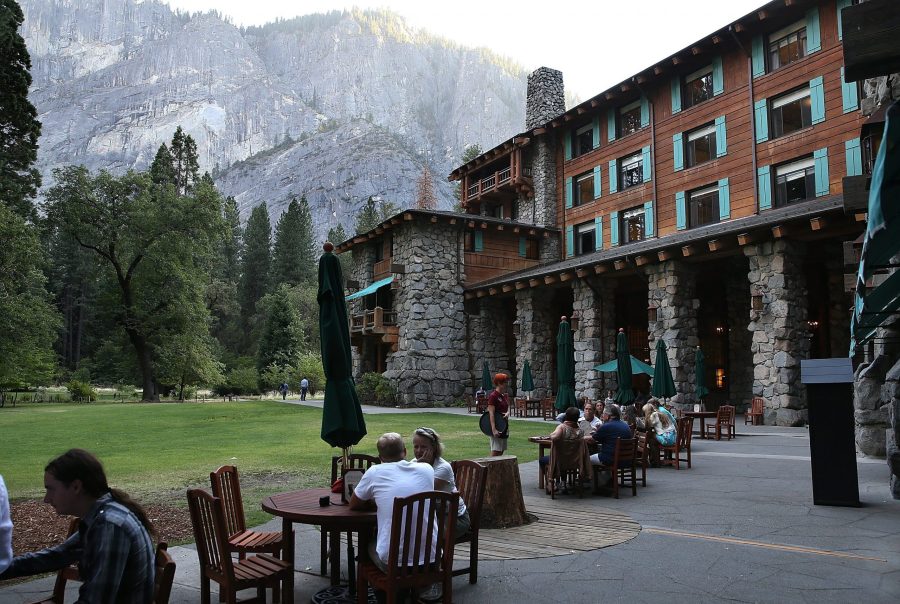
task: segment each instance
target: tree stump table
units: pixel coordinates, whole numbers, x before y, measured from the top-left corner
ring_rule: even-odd
[[[478,458],[473,460],[487,467],[487,475],[480,522],[480,528],[490,529],[514,527],[526,524],[528,520],[525,508],[518,465],[516,456],[508,455]]]

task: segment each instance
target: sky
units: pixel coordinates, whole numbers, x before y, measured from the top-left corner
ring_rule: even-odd
[[[215,9],[229,17],[235,25],[259,25],[276,19],[349,8],[387,8],[403,16],[409,24],[467,46],[486,47],[517,62],[529,72],[541,66],[562,70],[567,92],[584,101],[764,4],[766,0],[574,0],[549,4],[532,0],[457,0],[436,2],[432,0],[357,0],[353,2],[312,0],[161,0],[174,8],[193,12]]]

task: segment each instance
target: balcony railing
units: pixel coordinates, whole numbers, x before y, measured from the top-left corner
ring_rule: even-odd
[[[506,167],[470,185],[467,189],[467,197],[474,197],[492,190],[499,186],[508,183],[512,177],[511,167]],[[528,178],[532,177],[532,170],[529,166],[522,169],[522,175]]]
[[[374,263],[373,268],[373,280],[377,281],[388,276],[390,272],[392,260],[392,257],[387,257]]]
[[[507,257],[471,252],[465,252],[465,264],[467,267],[490,268],[509,270],[519,270],[529,268],[537,265],[539,261],[535,260],[518,257]]]
[[[351,315],[350,320],[350,331],[356,333],[384,333],[386,327],[393,327],[397,326],[397,315],[396,311],[387,311],[380,307],[377,307],[371,310],[367,310],[361,313]]]

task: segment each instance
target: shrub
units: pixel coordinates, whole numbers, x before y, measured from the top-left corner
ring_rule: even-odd
[[[323,389],[325,384],[325,376],[321,358],[319,354],[311,352],[299,354],[292,373],[293,381],[289,382],[295,389],[299,390],[299,384],[301,379],[305,377],[309,382],[309,392],[310,396],[314,396],[316,392]]]
[[[97,392],[88,383],[73,379],[67,383],[66,387],[69,392],[72,401],[85,402],[90,402],[96,400],[97,396]]]
[[[215,393],[220,396],[235,396],[257,394],[259,393],[258,381],[259,379],[258,373],[254,367],[236,367],[227,373],[225,382],[217,385],[214,389]]]
[[[379,373],[370,372],[363,374],[357,384],[357,393],[362,404],[372,404],[382,406],[392,406],[396,404],[397,396],[396,390],[389,380]]]

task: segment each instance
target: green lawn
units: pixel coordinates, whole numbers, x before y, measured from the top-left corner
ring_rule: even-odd
[[[208,473],[223,464],[235,464],[241,472],[246,510],[252,523],[268,519],[259,509],[258,501],[270,493],[297,488],[327,485],[331,456],[340,453],[320,440],[321,410],[269,401],[244,402],[156,403],[28,404],[0,409],[0,440],[3,450],[0,467],[12,499],[43,496],[43,468],[52,457],[74,446],[92,450],[104,462],[111,485],[124,489],[143,501],[184,503],[184,489],[195,486],[209,487]],[[419,414],[383,414],[366,416],[368,434],[353,451],[374,454],[377,435],[393,430],[408,437],[419,426],[428,425],[440,433],[445,442],[447,460],[487,455],[488,439],[478,431],[477,417],[423,412]],[[526,441],[528,436],[550,433],[551,425],[534,422],[512,422],[509,453],[517,455],[522,462],[535,460],[538,447]]]

